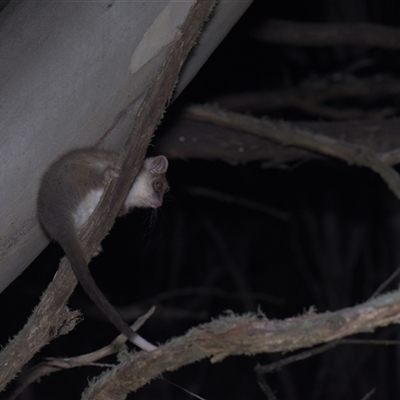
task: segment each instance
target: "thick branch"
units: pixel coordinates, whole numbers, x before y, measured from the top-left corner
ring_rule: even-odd
[[[181,118],[174,121],[164,133],[157,138],[157,149],[169,158],[219,160],[223,160],[233,165],[255,161],[265,161],[272,167],[300,160],[307,160],[321,158],[320,154],[297,147],[284,147],[278,143],[269,141],[237,128],[233,124],[229,127],[224,127],[205,121],[199,121],[188,118]],[[397,133],[400,129],[400,119],[389,119],[380,121],[316,122],[306,121],[296,122],[285,126],[285,130],[289,127],[294,130],[298,128],[311,132],[318,132],[329,137],[334,140],[340,140],[356,145],[366,147],[375,153],[380,160],[390,165],[400,164],[400,137]]]
[[[400,178],[396,171],[386,163],[381,160],[376,154],[367,148],[361,145],[357,145],[335,139],[319,134],[314,134],[305,130],[296,128],[287,123],[254,118],[249,116],[224,111],[215,108],[202,106],[192,106],[187,111],[187,115],[194,119],[211,123],[227,128],[232,128],[258,136],[267,139],[285,146],[294,146],[341,159],[348,163],[369,168],[380,175],[398,199],[400,199]]]
[[[115,368],[101,376],[83,395],[83,399],[88,400],[94,399],[98,400],[122,398],[130,391],[136,390],[165,371],[175,370],[183,366],[205,358],[210,358],[212,362],[218,362],[229,356],[236,355],[248,355],[269,352],[285,352],[308,347],[328,342],[361,332],[368,332],[378,327],[386,326],[392,323],[399,323],[400,303],[400,290],[392,293],[378,297],[361,305],[334,312],[319,314],[310,313],[303,316],[281,320],[269,320],[265,317],[252,315],[240,316],[229,315],[192,329],[185,335],[170,342],[151,353],[142,352],[132,356]]]
[[[311,46],[320,47],[330,45],[363,45],[397,49],[400,48],[400,29],[371,23],[306,23],[277,20],[269,20],[266,24],[254,32],[254,36],[258,39],[269,42],[301,46]]]

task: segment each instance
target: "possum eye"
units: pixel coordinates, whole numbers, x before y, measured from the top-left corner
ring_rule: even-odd
[[[155,192],[160,192],[162,190],[163,184],[161,180],[158,179],[153,182],[153,188]]]

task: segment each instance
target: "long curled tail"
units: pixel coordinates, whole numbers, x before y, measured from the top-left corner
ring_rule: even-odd
[[[68,233],[64,232],[62,240],[60,240],[60,244],[64,250],[72,268],[79,282],[85,291],[96,305],[115,326],[123,334],[134,344],[143,350],[148,351],[152,351],[158,348],[146,340],[137,333],[123,320],[121,316],[111,304],[97,285],[90,272],[86,262],[83,250],[77,234],[73,228]]]

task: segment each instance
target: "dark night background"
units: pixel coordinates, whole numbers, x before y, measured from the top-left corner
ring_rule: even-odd
[[[103,253],[92,261],[91,270],[99,285],[114,305],[126,312],[125,318],[133,320],[155,303],[158,307],[155,314],[139,332],[150,341],[162,343],[228,310],[238,313],[255,312],[260,308],[269,318],[285,318],[298,315],[314,307],[320,312],[348,307],[366,300],[399,265],[400,204],[377,175],[366,169],[349,166],[341,161],[326,158],[321,160],[294,162],[265,169],[265,160],[234,166],[219,161],[187,160],[171,160],[168,176],[171,188],[157,217],[147,210],[139,210],[117,222],[103,244]],[[298,47],[266,43],[253,38],[254,28],[271,18],[308,22],[371,22],[398,27],[400,23],[400,2],[395,0],[343,1],[256,0],[177,101],[170,107],[156,135],[161,136],[186,104],[211,102],[219,96],[251,90],[277,90],[291,88],[311,77],[335,77],[362,60],[369,60],[367,66],[354,72],[363,77],[386,73],[398,77],[400,61],[399,51],[354,46]],[[363,399],[372,390],[376,390],[371,399],[400,399],[399,350],[396,346],[343,345],[315,357],[293,364],[267,376],[267,380],[279,400],[316,399]],[[253,370],[257,364],[267,364],[286,356],[279,353],[248,357],[230,357],[215,366],[206,360],[173,373],[165,374],[165,378],[207,399],[265,399]],[[20,329],[54,274],[62,251],[53,243],[40,256],[0,297],[0,313],[3,322],[0,337],[2,346]],[[32,360],[30,367],[47,357],[73,356],[89,352],[109,343],[117,334],[78,287],[69,303],[70,307],[82,310],[85,320],[70,334],[54,341]],[[90,377],[98,375],[102,368],[91,367],[56,373],[31,386],[19,399],[77,399]],[[224,194],[244,198],[286,213],[287,220],[247,207],[192,194],[192,187],[209,188]],[[128,397],[134,399],[188,399],[193,397],[159,379]],[[321,118],[289,109],[264,110],[272,118],[294,121]],[[359,338],[398,339],[399,329],[393,326]],[[385,99],[392,105],[399,105],[399,97]],[[397,288],[397,281],[386,289]],[[342,106],[361,106],[343,102]]]

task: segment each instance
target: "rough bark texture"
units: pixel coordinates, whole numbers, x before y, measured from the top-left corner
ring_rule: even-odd
[[[188,114],[192,118],[197,120],[210,122],[222,127],[229,128],[234,128],[240,131],[247,132],[259,137],[270,140],[283,146],[290,146],[297,147],[340,159],[345,161],[350,165],[356,165],[369,168],[381,176],[395,196],[400,200],[400,178],[397,172],[388,164],[386,155],[380,156],[363,145],[358,145],[335,139],[319,134],[300,129],[294,128],[288,123],[263,120],[244,115],[228,112],[210,107],[192,107],[188,110]]]
[[[234,165],[255,161],[263,161],[272,167],[281,164],[302,160],[321,158],[320,154],[296,146],[283,147],[280,143],[276,143],[236,128],[234,123],[229,127],[193,119],[189,117],[176,120],[170,128],[157,141],[157,148],[169,158],[218,160],[222,160]],[[399,149],[400,145],[400,137],[398,133],[400,126],[400,119],[394,118],[388,120],[372,121],[320,122],[302,121],[286,124],[294,130],[299,129],[324,135],[334,140],[344,141],[356,145],[361,145],[376,153],[379,158],[391,165],[395,165],[400,162]]]
[[[361,305],[332,312],[317,314],[311,312],[299,317],[282,320],[269,320],[263,316],[250,315],[240,316],[229,315],[192,329],[185,335],[175,339],[151,353],[142,352],[136,355],[128,356],[126,360],[116,367],[102,375],[83,395],[83,399],[87,400],[91,399],[104,400],[125,398],[127,392],[136,390],[165,371],[175,370],[183,366],[209,357],[213,363],[218,362],[231,355],[251,355],[267,352],[285,352],[308,347],[342,338],[357,333],[370,331],[376,328],[399,322],[400,302],[400,292],[396,291],[369,301]]]

